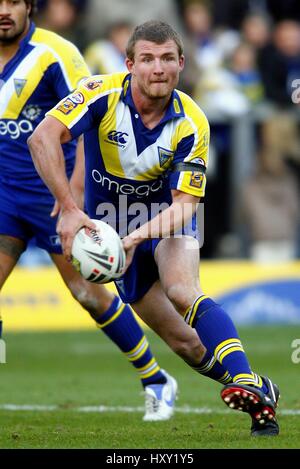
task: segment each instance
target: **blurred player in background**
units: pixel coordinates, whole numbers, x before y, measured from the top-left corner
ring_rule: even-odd
[[[176,381],[160,368],[152,354],[147,340],[128,305],[123,304],[121,300],[101,286],[92,284],[84,280],[63,257],[59,238],[56,232],[56,216],[60,207],[56,204],[53,210],[54,199],[36,172],[26,143],[28,138],[44,117],[46,112],[76,87],[82,79],[90,75],[88,68],[74,45],[54,33],[36,27],[30,18],[34,10],[35,4],[34,0],[0,0],[0,193],[0,289],[4,284],[30,239],[35,238],[37,246],[44,249],[48,252],[67,286],[76,300],[87,310],[98,325],[122,351],[136,369],[145,389],[146,403],[146,413],[143,420],[164,420],[170,418],[173,412],[176,389]],[[64,145],[62,166],[65,170],[70,181],[73,196],[79,207],[83,207],[83,184],[84,158],[82,141],[78,143],[75,170],[76,141]],[[70,101],[65,110],[66,114],[79,103]],[[54,217],[50,218],[51,209]],[[2,324],[0,320],[0,337]]]
[[[135,28],[127,46],[127,65],[129,73],[96,76],[84,81],[74,94],[63,100],[50,111],[28,142],[38,171],[63,208],[58,225],[65,255],[69,258],[73,238],[78,229],[92,222],[77,206],[62,166],[63,156],[61,145],[84,133],[86,172],[86,200],[89,217],[96,218],[102,203],[109,203],[117,210],[120,223],[124,214],[121,210],[120,194],[126,194],[128,206],[143,202],[148,209],[148,219],[122,240],[127,253],[127,272],[115,282],[122,299],[130,303],[143,320],[153,329],[176,351],[173,340],[187,330],[194,330],[206,348],[206,352],[197,363],[189,360],[193,344],[188,344],[184,359],[200,373],[226,385],[220,395],[228,406],[249,413],[252,420],[251,435],[278,435],[279,428],[274,414],[280,392],[268,377],[261,377],[252,371],[235,327],[230,318],[221,307],[203,293],[199,281],[199,245],[197,239],[191,237],[197,206],[205,190],[205,172],[208,158],[209,126],[205,115],[189,96],[175,89],[184,63],[182,39],[167,23],[150,21]],[[164,202],[166,206],[156,216],[152,214],[153,205]],[[79,104],[69,110],[68,103],[75,99]],[[182,237],[170,236],[183,227]],[[126,221],[130,223],[130,210]]]

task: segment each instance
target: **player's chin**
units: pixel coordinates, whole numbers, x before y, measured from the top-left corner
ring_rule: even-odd
[[[149,96],[154,99],[160,99],[168,97],[170,94],[170,90],[168,89],[153,89],[151,90],[150,91]]]
[[[11,43],[14,42],[14,41],[17,36],[17,35],[13,29],[14,28],[11,28],[7,30],[5,29],[0,29],[0,41],[7,43]]]

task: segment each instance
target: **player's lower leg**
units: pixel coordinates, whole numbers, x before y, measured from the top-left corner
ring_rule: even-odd
[[[162,384],[166,383],[166,377],[162,372],[153,355],[146,337],[142,329],[135,318],[130,307],[122,302],[119,297],[115,297],[109,309],[96,320],[97,325],[122,351],[138,372],[139,376],[144,387],[150,384]]]
[[[279,397],[279,391],[277,386],[273,384],[269,378],[260,376],[252,372],[234,324],[224,310],[211,299],[203,295],[196,299],[186,314],[185,319],[187,323],[194,327],[207,350],[208,363],[204,363],[204,369],[217,361],[223,369],[227,370],[232,379],[231,384],[226,384],[221,393],[221,397],[230,408],[240,410],[249,413],[252,419],[251,434],[255,436],[266,435],[274,436],[280,432],[275,416],[275,411]],[[216,366],[215,377],[221,371]]]
[[[97,326],[121,349],[128,359],[137,370],[145,390],[145,414],[143,418],[144,421],[159,421],[169,419],[173,414],[174,410],[174,406],[177,390],[177,381],[165,371],[160,368],[155,358],[152,354],[148,341],[142,329],[135,318],[131,309],[128,305],[123,304],[119,298],[115,297],[110,307],[97,321]]]
[[[259,377],[253,374],[249,364],[236,329],[231,319],[223,309],[211,299],[204,295],[196,299],[191,307],[185,316],[185,321],[195,329],[200,339],[206,348],[208,357],[214,357],[230,375],[234,383],[237,383],[257,386],[267,393],[267,388]]]

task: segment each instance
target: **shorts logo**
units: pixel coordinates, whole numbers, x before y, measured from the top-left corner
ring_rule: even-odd
[[[128,143],[126,139],[129,135],[125,132],[124,132],[113,130],[108,133],[106,142],[114,144],[122,148],[125,148],[126,144]]]
[[[96,90],[94,89],[100,88],[103,83],[103,80],[99,79],[100,80],[91,80],[87,82],[84,84],[85,88],[86,88],[91,91]]]
[[[201,189],[202,185],[203,185],[204,177],[203,173],[199,172],[193,172],[191,176],[190,184],[189,185],[193,187],[195,187]]]
[[[61,246],[61,244],[60,237],[57,235],[53,235],[49,237],[51,245],[54,246]]]

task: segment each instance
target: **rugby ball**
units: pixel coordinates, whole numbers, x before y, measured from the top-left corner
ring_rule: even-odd
[[[71,262],[75,269],[87,280],[94,283],[107,283],[121,277],[125,266],[126,255],[120,238],[116,231],[111,226],[104,222],[99,220],[93,219],[97,229],[92,229],[85,227],[81,228],[74,237],[71,253]]]

